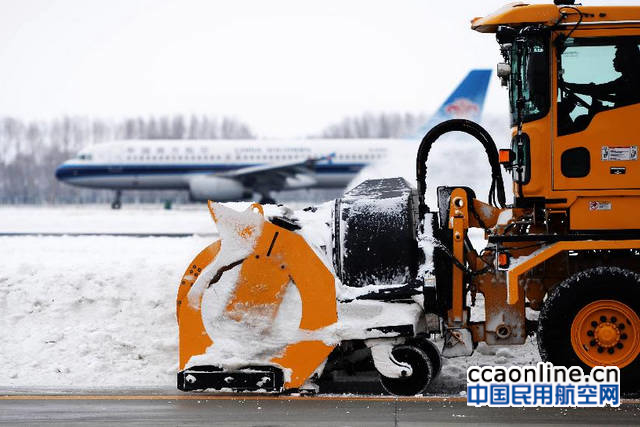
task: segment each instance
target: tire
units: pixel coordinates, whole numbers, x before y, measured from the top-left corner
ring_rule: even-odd
[[[425,390],[433,378],[433,368],[428,356],[423,350],[415,346],[409,345],[399,345],[392,350],[392,354],[397,361],[407,363],[412,367],[412,375],[398,378],[391,378],[380,375],[380,381],[384,389],[391,394],[403,396],[410,396],[418,394]]]
[[[119,201],[113,201],[111,205],[111,208],[116,210],[121,208],[121,202]]]
[[[432,341],[428,339],[428,336],[420,334],[413,340],[410,343],[422,349],[429,358],[433,368],[433,373],[432,377],[435,378],[440,373],[442,365],[442,361],[439,349],[437,347]]]
[[[591,367],[598,365],[616,365],[620,367],[622,388],[627,391],[639,389],[640,371],[640,301],[640,275],[634,272],[615,267],[599,267],[578,273],[564,281],[549,292],[540,313],[537,333],[539,350],[542,360],[560,366],[581,366],[586,373],[590,372]]]

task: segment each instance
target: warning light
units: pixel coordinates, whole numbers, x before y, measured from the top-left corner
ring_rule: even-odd
[[[500,252],[498,255],[498,267],[502,269],[508,269],[510,262],[510,258],[508,253],[504,252]]]
[[[503,165],[511,165],[513,162],[515,158],[515,153],[510,149],[500,149],[499,152],[499,163]]]

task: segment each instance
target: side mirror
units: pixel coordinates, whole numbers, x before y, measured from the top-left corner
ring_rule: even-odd
[[[505,63],[498,63],[497,66],[497,76],[500,78],[507,78],[510,76],[511,72],[511,67],[509,64]]]
[[[508,79],[511,74],[511,67],[509,64],[505,63],[498,63],[497,66],[497,75],[500,79],[501,81],[501,85],[506,87],[508,82]]]
[[[501,45],[507,43],[512,43],[515,39],[517,35],[518,31],[512,27],[501,25],[496,28],[496,38],[497,42]]]

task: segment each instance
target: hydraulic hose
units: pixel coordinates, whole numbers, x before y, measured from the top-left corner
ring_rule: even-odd
[[[491,169],[492,181],[488,197],[488,202],[494,206],[504,208],[506,204],[504,185],[500,168],[498,151],[494,141],[486,130],[478,124],[472,121],[464,119],[451,119],[438,124],[429,131],[424,137],[419,147],[416,162],[417,181],[419,197],[419,210],[420,218],[423,218],[428,209],[425,202],[426,186],[427,164],[428,156],[432,146],[436,140],[446,133],[453,132],[462,132],[470,135],[476,138],[483,146],[487,154]]]

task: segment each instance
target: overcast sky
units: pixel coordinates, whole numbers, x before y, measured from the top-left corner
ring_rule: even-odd
[[[28,118],[48,118],[65,114],[110,117],[170,113],[229,114],[247,122],[261,137],[292,137],[315,133],[346,115],[385,111],[433,112],[470,68],[495,68],[498,47],[493,36],[470,31],[469,19],[484,15],[507,3],[503,0],[414,1],[338,0],[254,0],[102,0],[0,0],[0,114]],[[494,74],[485,111],[506,114],[506,96]]]

